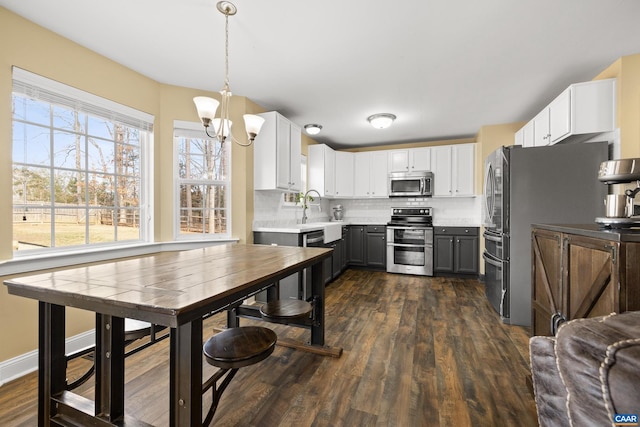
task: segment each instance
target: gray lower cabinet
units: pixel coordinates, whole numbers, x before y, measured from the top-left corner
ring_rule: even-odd
[[[349,265],[367,267],[379,269],[386,269],[386,227],[383,225],[350,225],[348,234],[349,246]]]
[[[356,266],[366,266],[365,249],[365,226],[359,225],[350,225],[348,233],[349,243],[349,264]]]
[[[386,231],[385,226],[377,225],[354,225],[343,227],[342,239],[324,245],[333,249],[332,256],[324,260],[323,267],[326,284],[338,277],[349,265],[382,269],[386,269]],[[254,232],[254,244],[275,244],[283,246],[303,246],[303,233]],[[303,283],[302,274],[295,273],[281,280],[280,279],[279,294],[280,299],[292,298],[303,299],[306,293],[304,288],[308,288],[308,283]],[[266,292],[262,292],[256,296],[257,301],[266,302]]]
[[[349,263],[349,226],[342,226],[342,251],[341,266],[341,270],[345,270]]]
[[[366,267],[386,269],[386,255],[387,251],[386,244],[386,227],[378,225],[368,225],[366,228]]]
[[[336,241],[331,244],[334,250],[332,258],[332,279],[337,278],[347,267],[348,263],[349,251],[348,226],[343,226],[342,235],[342,239]]]
[[[468,274],[477,275],[479,272],[479,227],[434,227],[434,272],[439,273]]]

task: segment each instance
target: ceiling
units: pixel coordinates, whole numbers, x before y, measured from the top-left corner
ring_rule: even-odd
[[[571,83],[590,80],[620,56],[640,53],[640,0],[396,0],[392,2],[379,0],[321,1],[279,0],[264,1],[234,0],[239,13],[229,18],[230,84],[234,94],[245,96],[266,109],[277,110],[297,124],[319,123],[324,129],[313,139],[340,148],[473,137],[482,126],[529,120]],[[205,90],[221,90],[224,78],[224,17],[216,8],[216,0],[0,0],[1,6],[159,82]],[[373,129],[365,120],[370,114],[390,112],[398,117],[390,129]]]

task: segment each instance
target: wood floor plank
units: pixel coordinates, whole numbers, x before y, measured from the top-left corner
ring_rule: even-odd
[[[529,369],[527,328],[503,324],[486,299],[482,283],[469,279],[399,275],[355,269],[350,269],[326,288],[326,345],[345,349],[340,358],[326,357],[278,346],[271,356],[258,364],[240,369],[223,395],[214,420],[214,426],[258,426],[262,427],[317,426],[509,426],[514,425],[526,427],[537,425],[534,401],[527,384]],[[126,412],[146,422],[160,426],[168,426],[168,339],[128,358],[126,362]],[[37,404],[37,373],[33,373],[0,387],[0,426],[35,426]],[[242,325],[257,324],[272,328],[280,337],[304,341],[308,340],[309,330],[242,319]],[[217,328],[225,327],[225,313],[204,320],[205,339]],[[76,376],[86,368],[88,361],[79,358],[70,364],[69,377]],[[93,398],[93,385],[91,381],[78,389],[78,394]],[[203,398],[203,409],[208,409],[211,398],[208,392]],[[208,376],[215,370],[204,362],[203,369]]]

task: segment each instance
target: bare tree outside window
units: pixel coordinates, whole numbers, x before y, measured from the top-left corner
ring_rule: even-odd
[[[230,230],[228,220],[229,205],[228,195],[230,190],[229,175],[229,152],[225,144],[213,139],[197,138],[186,136],[180,136],[180,132],[176,130],[178,182],[177,186],[179,203],[179,236],[230,236]]]
[[[140,217],[142,187],[141,164],[141,138],[145,132],[135,128],[72,108],[13,93],[13,227],[14,241],[20,242],[20,250],[40,248],[56,248],[91,244],[141,240]]]

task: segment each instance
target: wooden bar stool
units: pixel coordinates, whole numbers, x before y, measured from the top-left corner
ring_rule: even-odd
[[[203,395],[210,387],[212,391],[212,404],[202,424],[206,427],[211,423],[222,394],[239,369],[259,362],[268,357],[274,350],[277,339],[276,333],[267,328],[254,326],[243,326],[224,330],[207,340],[203,347],[203,353],[207,362],[211,365],[221,369],[215,373],[203,385]],[[217,382],[223,379],[218,387]]]
[[[309,302],[296,299],[287,299],[285,300],[277,300],[268,302],[261,306],[260,311],[263,320],[276,323],[287,324],[293,321],[303,320],[309,317],[314,307]]]

